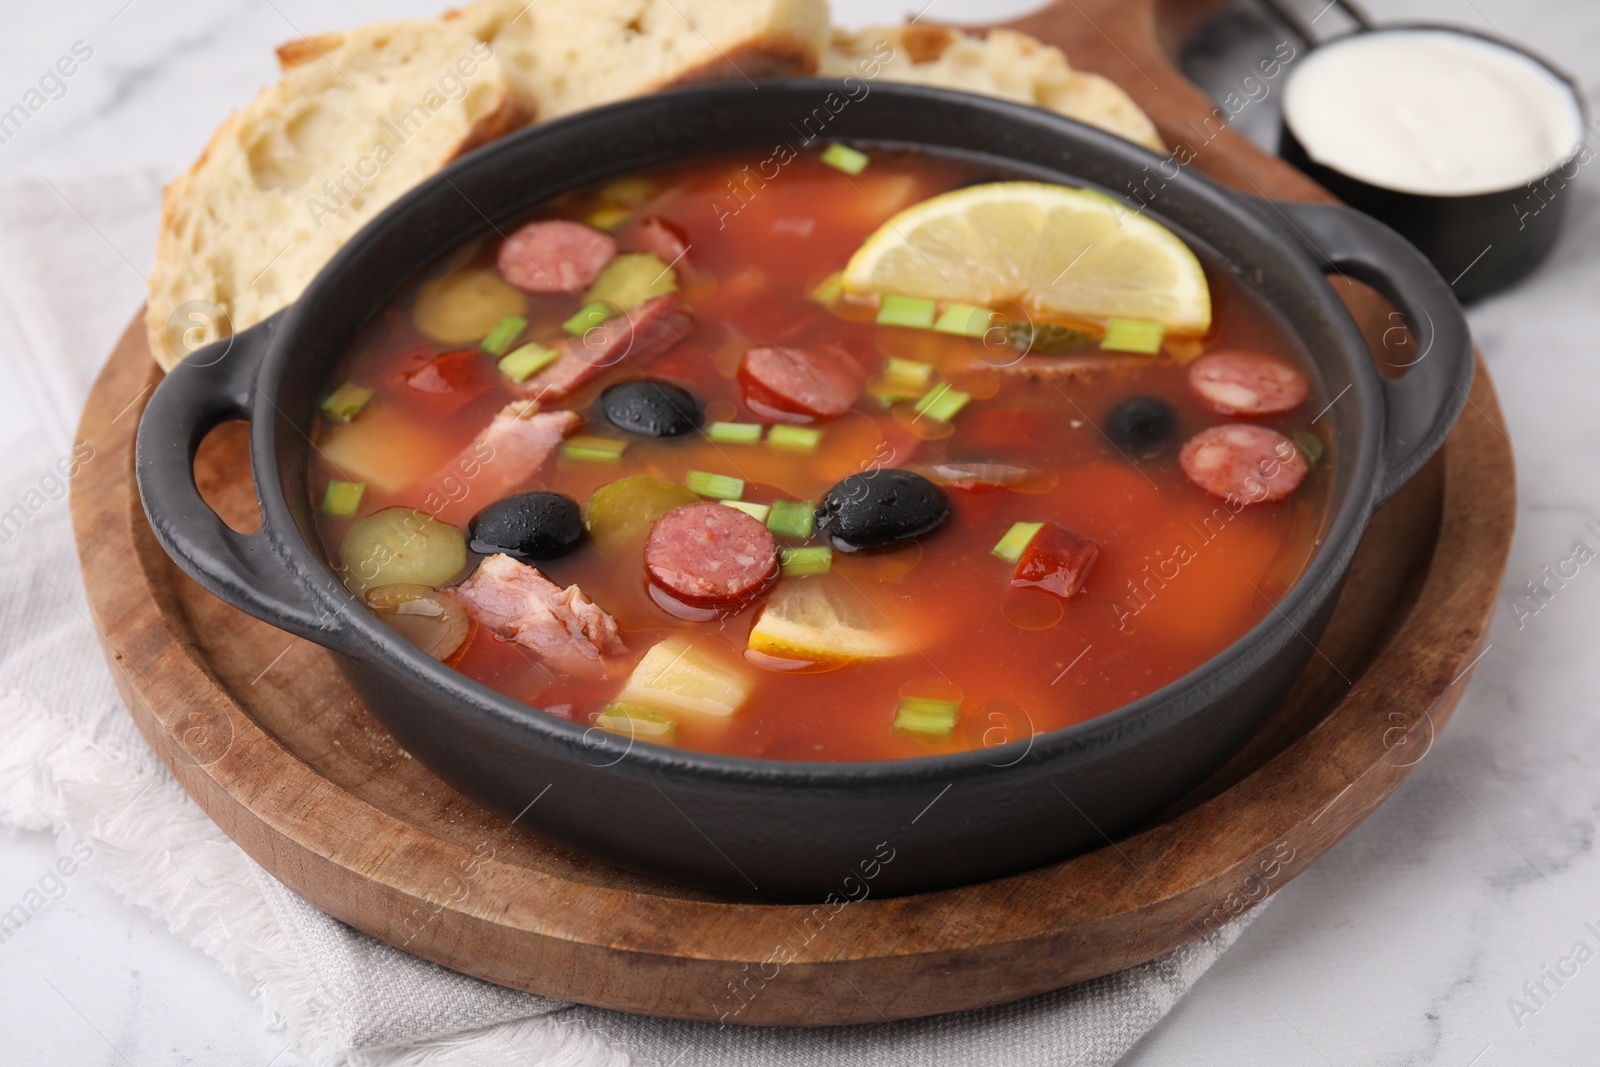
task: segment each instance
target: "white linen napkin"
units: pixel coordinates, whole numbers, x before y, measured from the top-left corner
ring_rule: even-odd
[[[24,181],[0,187],[0,379],[21,384],[0,398],[0,657],[0,823],[56,831],[63,849],[87,841],[97,858],[89,870],[131,903],[148,908],[182,938],[208,953],[258,998],[272,1026],[287,1029],[300,1054],[316,1065],[531,1064],[591,1067],[832,1063],[881,1067],[904,1064],[1107,1065],[1114,1063],[1177,1002],[1241,932],[1251,915],[1166,957],[1106,978],[999,1008],[909,1022],[825,1029],[754,1029],[651,1019],[566,1004],[497,987],[421,961],[335,921],[286,889],[246,856],[191,801],[140,738],[115,691],[89,622],[71,534],[65,483],[78,413],[96,372],[143,296],[142,272],[151,259],[160,189],[155,175],[140,173],[64,182]]]

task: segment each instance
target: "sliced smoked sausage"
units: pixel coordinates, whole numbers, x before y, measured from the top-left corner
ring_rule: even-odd
[[[1304,375],[1290,365],[1273,358],[1250,352],[1224,351],[1202,356],[1190,365],[1188,376],[1192,389],[1219,414],[1252,416],[1286,412],[1298,406],[1307,396],[1307,383]]]
[[[545,293],[573,293],[588,287],[617,254],[617,244],[613,237],[584,224],[566,220],[550,220],[531,223],[515,231],[503,243],[497,256],[497,268],[507,281],[523,291]]]
[[[679,508],[658,519],[652,526],[643,557],[650,581],[678,601],[695,607],[732,608],[762,593],[776,581],[780,568],[775,538],[761,522],[739,510],[716,503],[696,503]]]
[[[1298,447],[1288,437],[1263,427],[1244,424],[1231,424],[1208,428],[1198,433],[1185,444],[1179,454],[1180,465],[1189,480],[1204,491],[1222,499],[1236,499],[1247,504],[1282,500],[1295,491],[1307,472],[1308,466]]]
[[[747,407],[758,415],[779,421],[804,422],[835,417],[850,409],[860,392],[859,378],[848,356],[824,350],[815,351],[773,346],[757,346],[747,351],[740,362],[738,374]]]

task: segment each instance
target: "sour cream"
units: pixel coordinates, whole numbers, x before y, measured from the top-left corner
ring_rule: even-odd
[[[1426,29],[1397,29],[1358,33],[1315,50],[1293,67],[1283,102],[1286,123],[1312,160],[1373,185],[1421,195],[1471,195],[1510,189],[1541,178],[1574,154],[1583,135],[1583,117],[1570,86],[1547,68],[1508,47],[1464,33]]]

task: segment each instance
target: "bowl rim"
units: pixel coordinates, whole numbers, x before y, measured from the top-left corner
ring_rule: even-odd
[[[358,231],[284,313],[255,372],[251,401],[250,457],[265,534],[304,591],[343,625],[342,642],[325,633],[324,647],[432,688],[503,730],[538,744],[606,758],[588,765],[642,778],[767,787],[914,786],[1001,773],[1021,765],[1114,751],[1199,711],[1269,657],[1271,630],[1286,624],[1299,632],[1341,582],[1373,510],[1382,470],[1385,396],[1365,339],[1320,269],[1271,215],[1271,203],[1237,193],[1179,163],[1169,183],[1203,204],[1206,211],[1279,246],[1301,292],[1320,306],[1351,371],[1350,391],[1365,414],[1358,434],[1335,445],[1351,481],[1342,501],[1330,498],[1317,545],[1298,576],[1262,618],[1218,653],[1156,690],[1090,719],[990,748],[914,757],[855,761],[790,761],[643,744],[559,718],[505,696],[421,652],[364,610],[335,577],[326,559],[301,533],[277,468],[279,419],[305,434],[276,404],[294,360],[291,342],[332,279],[362,263],[382,230],[415,219],[455,178],[606,122],[642,121],[662,109],[751,92],[740,82],[685,87],[623,101],[526,128],[469,153],[401,197]],[[900,83],[873,84],[870,93],[910,107],[934,106],[1019,125],[1070,148],[1084,144],[1134,174],[1173,160],[1108,133],[1036,107],[957,91]],[[761,101],[844,87],[841,79],[787,78],[761,81]],[[900,138],[840,135],[844,140],[952,155],[963,150]],[[1080,178],[1081,184],[1104,191],[1182,232],[1189,228],[1165,219],[1160,211]],[[1071,151],[1050,167],[1013,159],[1016,169],[1051,169],[1063,178],[1073,177]],[[531,203],[605,179],[591,174],[585,180],[549,189]],[[411,278],[449,250],[440,247],[412,264]],[[727,153],[758,144],[729,134]],[[617,166],[619,175],[650,165],[636,161]],[[974,148],[971,154],[1004,161],[1002,153]],[[683,152],[676,159],[707,158],[715,153]]]

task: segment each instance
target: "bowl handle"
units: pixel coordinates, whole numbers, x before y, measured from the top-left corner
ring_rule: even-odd
[[[161,380],[141,416],[136,442],[135,467],[140,500],[158,541],[180,568],[218,597],[256,617],[321,644],[339,649],[343,644],[336,608],[326,607],[289,561],[278,554],[265,522],[257,532],[248,535],[235,532],[203,501],[195,482],[193,463],[200,443],[211,430],[225,421],[250,418],[249,403],[259,365],[282,318],[282,312],[243,332],[195,351]]]
[[[1474,350],[1468,323],[1449,285],[1418,250],[1392,229],[1364,214],[1342,205],[1275,201],[1269,205],[1286,222],[1293,237],[1326,273],[1338,272],[1368,284],[1395,305],[1419,352],[1401,378],[1384,380],[1386,416],[1384,467],[1378,498],[1380,504],[1390,499],[1440,447],[1466,405],[1474,374]]]

